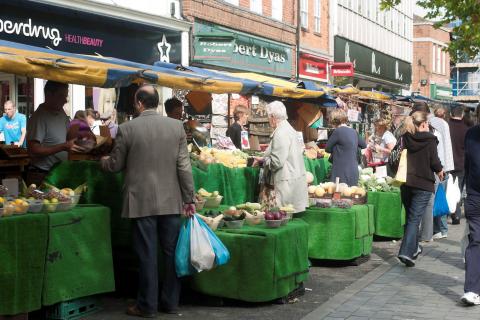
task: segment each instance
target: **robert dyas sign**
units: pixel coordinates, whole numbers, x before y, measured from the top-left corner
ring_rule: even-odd
[[[233,30],[204,23],[195,23],[194,42],[194,50],[193,61],[199,63],[256,72],[286,77],[290,77],[292,73],[291,50],[289,46],[279,44],[275,42],[241,33]]]

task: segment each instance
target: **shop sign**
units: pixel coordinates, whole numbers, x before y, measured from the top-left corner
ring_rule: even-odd
[[[350,62],[353,64],[355,72],[359,72],[363,74],[378,78],[387,80],[401,84],[410,84],[412,71],[411,68],[411,64],[357,43],[335,35],[334,46],[335,46],[334,55],[335,62]]]
[[[0,0],[0,39],[24,44],[74,53],[113,57],[148,64],[152,64],[157,61],[176,63],[181,63],[181,31],[155,27],[142,24],[59,7],[26,1],[16,1]]]
[[[291,49],[289,46],[243,33],[223,27],[205,22],[195,22],[194,29],[193,62],[203,64],[261,73],[289,78],[293,74]]]
[[[342,77],[340,76],[347,77],[353,77],[354,75],[354,69],[353,64],[349,62],[345,63],[338,63],[336,62],[331,65],[330,70],[331,68],[331,75],[334,77]]]
[[[299,63],[299,74],[302,76],[312,78],[323,81],[327,81],[327,71],[328,61],[318,57],[308,54],[301,53]]]
[[[452,88],[448,86],[440,86],[435,84],[431,84],[430,87],[430,97],[433,99],[448,100],[452,100]]]

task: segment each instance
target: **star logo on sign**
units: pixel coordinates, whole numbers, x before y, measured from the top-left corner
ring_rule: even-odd
[[[160,61],[168,63],[170,62],[169,53],[170,55],[171,45],[167,41],[165,34],[163,34],[162,41],[156,44],[160,54]]]

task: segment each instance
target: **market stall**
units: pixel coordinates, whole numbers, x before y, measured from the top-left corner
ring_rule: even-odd
[[[308,252],[308,225],[300,219],[294,219],[286,225],[276,228],[269,228],[263,223],[253,226],[244,225],[241,229],[220,228],[215,232],[230,252],[231,259],[228,264],[209,271],[193,275],[192,286],[195,290],[204,294],[250,302],[265,302],[284,297],[299,287],[301,283],[307,280],[309,271]]]
[[[402,238],[404,233],[405,218],[405,210],[402,204],[400,192],[368,192],[368,204],[374,205],[375,219],[375,235],[390,238]]]
[[[92,205],[77,207],[65,212],[41,213],[32,213],[2,217],[0,221],[0,280],[2,287],[0,294],[0,315],[11,315],[28,312],[40,309],[42,305],[49,305],[76,298],[115,290],[110,238],[110,209],[101,206]]]
[[[308,235],[309,239],[308,248],[308,254],[309,258],[331,260],[350,260],[371,254],[374,230],[374,207],[371,205],[356,205],[348,209],[334,208],[321,208],[313,207],[307,208],[306,212],[298,216],[308,224]]]

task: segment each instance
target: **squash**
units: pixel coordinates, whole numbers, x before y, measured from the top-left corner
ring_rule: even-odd
[[[321,187],[317,187],[315,190],[315,196],[318,197],[323,197],[325,194],[325,190]]]

